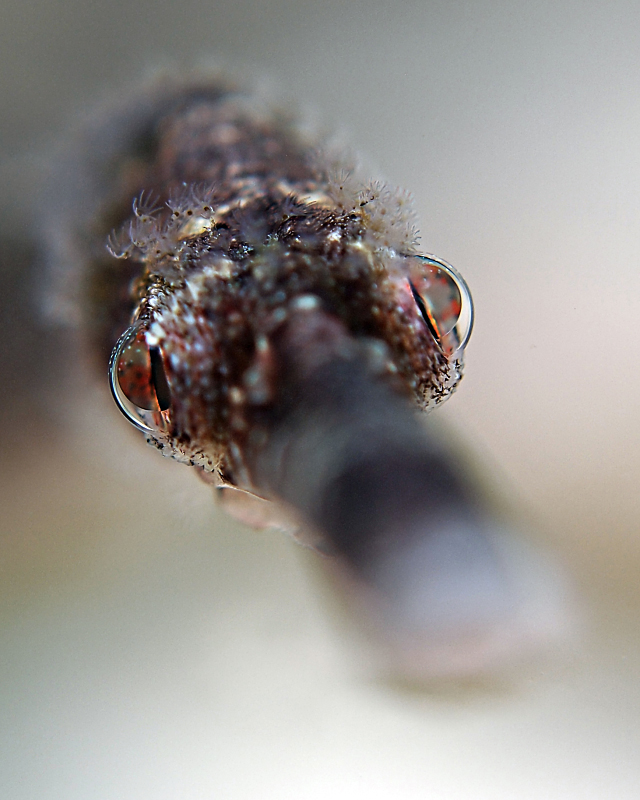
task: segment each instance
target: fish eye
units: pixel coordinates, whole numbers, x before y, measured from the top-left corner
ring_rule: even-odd
[[[136,427],[145,432],[156,431],[164,426],[165,419],[162,413],[168,410],[171,404],[171,395],[160,348],[147,346],[144,330],[137,326],[132,326],[120,337],[112,352],[109,369],[110,383],[111,390],[116,403],[126,418]]]
[[[431,255],[422,255],[409,257],[409,284],[415,301],[424,321],[445,355],[450,357],[463,350],[468,342],[473,328],[474,316],[473,302],[468,286],[460,274],[449,264],[443,260]]]

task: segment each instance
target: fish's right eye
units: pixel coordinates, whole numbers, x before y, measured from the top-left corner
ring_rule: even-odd
[[[112,352],[109,369],[110,387],[116,403],[126,418],[136,427],[144,432],[152,432],[163,428],[166,421],[164,412],[170,410],[171,400],[170,388],[166,375],[161,350],[157,347],[148,347],[144,330],[137,326],[132,326],[120,337]]]

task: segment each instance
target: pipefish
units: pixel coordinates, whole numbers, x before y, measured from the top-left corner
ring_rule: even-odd
[[[463,356],[473,325],[472,297],[462,277],[443,259],[421,252],[409,196],[382,183],[360,180],[349,164],[306,132],[292,115],[264,103],[227,80],[207,78],[159,79],[130,98],[106,109],[87,127],[61,171],[66,185],[49,227],[53,287],[50,304],[60,318],[74,321],[108,373],[112,395],[123,414],[159,452],[187,464],[212,486],[229,512],[254,526],[288,525],[343,567],[377,616],[410,675],[443,668],[462,672],[491,659],[513,633],[519,602],[507,564],[493,538],[494,524],[441,441],[420,418],[450,396],[462,378]]]

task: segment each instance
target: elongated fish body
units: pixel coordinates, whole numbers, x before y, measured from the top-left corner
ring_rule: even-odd
[[[456,387],[462,375],[462,354],[472,326],[471,299],[463,279],[444,260],[420,254],[408,197],[377,182],[359,182],[347,166],[303,132],[295,120],[220,80],[162,80],[91,123],[62,170],[67,187],[48,230],[53,244],[51,309],[78,323],[97,358],[108,372],[114,398],[125,415],[159,451],[193,467],[203,479],[215,485],[228,511],[259,527],[284,519],[338,562],[402,656],[408,675],[450,666],[455,671],[490,659],[512,634],[517,588],[484,511],[419,413],[439,405]]]

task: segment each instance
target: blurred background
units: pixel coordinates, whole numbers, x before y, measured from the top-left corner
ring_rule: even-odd
[[[83,0],[4,2],[0,25],[2,314],[0,479],[0,795],[12,799],[262,798],[637,798],[640,794],[640,491],[638,335],[640,170],[640,5],[636,2],[421,2],[256,0],[106,3]],[[31,241],[40,221],[33,208],[46,155],[74,117],[108,92],[138,80],[150,67],[212,61],[255,77],[267,75],[281,94],[311,109],[325,126],[339,128],[379,176],[414,193],[424,249],[448,260],[466,276],[476,301],[477,325],[468,350],[465,381],[439,414],[450,425],[495,492],[538,532],[538,540],[566,570],[586,619],[581,636],[567,644],[563,658],[525,667],[514,680],[408,689],[376,679],[309,553],[281,535],[252,533],[222,516],[194,475],[139,445],[106,395],[106,388],[71,384],[57,338],[39,331],[31,300],[37,288]]]

